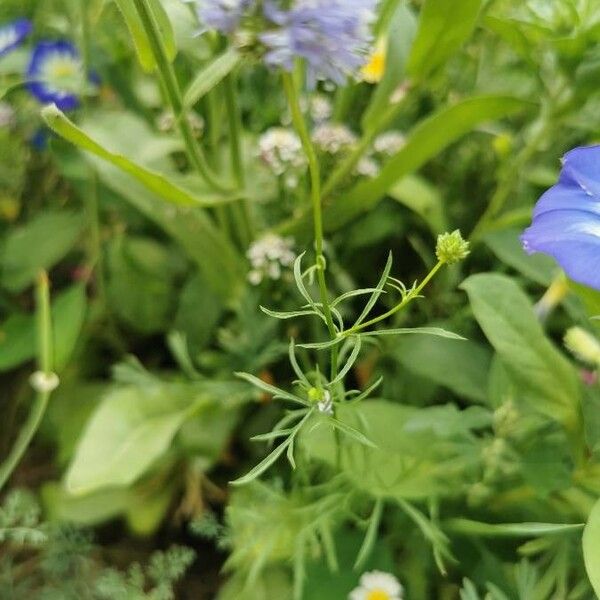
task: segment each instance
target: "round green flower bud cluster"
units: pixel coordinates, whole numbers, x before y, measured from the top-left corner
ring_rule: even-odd
[[[468,241],[464,240],[459,230],[455,230],[454,232],[441,234],[438,236],[436,248],[436,256],[441,263],[452,264],[459,262],[467,257],[470,253]]]

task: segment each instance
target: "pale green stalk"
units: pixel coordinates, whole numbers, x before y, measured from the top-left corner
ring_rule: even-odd
[[[53,375],[52,370],[53,345],[51,315],[49,292],[49,280],[46,272],[42,271],[38,277],[36,291],[37,315],[38,359],[38,370],[45,375],[49,376]],[[45,390],[37,393],[28,418],[22,427],[8,456],[0,467],[0,490],[2,489],[21,460],[39,427],[45,413],[52,391]]]

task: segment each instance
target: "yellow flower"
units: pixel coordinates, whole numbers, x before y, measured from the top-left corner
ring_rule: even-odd
[[[361,69],[361,74],[364,81],[374,84],[380,82],[385,72],[386,66],[387,44],[386,40],[380,39],[375,48],[367,64]]]

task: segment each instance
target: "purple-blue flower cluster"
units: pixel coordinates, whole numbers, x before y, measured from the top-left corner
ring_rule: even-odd
[[[532,225],[522,234],[523,247],[528,253],[540,252],[553,256],[572,280],[600,290],[600,146],[579,147],[566,154],[563,160],[563,166],[558,183],[543,195],[534,209]]]
[[[354,74],[365,64],[372,42],[370,26],[375,17],[376,0],[296,0],[289,10],[280,10],[272,2],[265,5],[265,16],[276,26],[261,35],[261,40],[267,48],[265,59],[269,65],[291,70],[296,57],[305,58],[307,65],[309,84],[313,84],[319,79],[328,79],[340,84],[344,83],[345,78]]]
[[[239,25],[246,10],[253,4],[254,0],[202,0],[197,10],[200,21],[208,27],[222,32],[228,34],[233,33]]]
[[[291,71],[296,57],[306,60],[309,84],[313,85],[318,80],[326,79],[342,84],[346,77],[355,75],[366,62],[372,45],[371,24],[375,20],[377,0],[294,0],[288,1],[276,0],[197,0],[198,4],[198,14],[203,24],[226,34],[231,34],[247,26],[250,40],[254,35],[263,45],[265,61],[269,66]]]

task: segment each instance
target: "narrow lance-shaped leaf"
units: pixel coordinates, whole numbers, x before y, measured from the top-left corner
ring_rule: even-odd
[[[196,104],[199,100],[221,82],[226,76],[230,74],[241,61],[241,56],[235,49],[230,48],[211,62],[198,73],[186,91],[184,97],[184,105],[189,108]]]
[[[233,197],[220,197],[215,201],[198,198],[183,188],[175,184],[167,177],[138,164],[123,155],[111,151],[99,144],[74,124],[53,104],[42,109],[42,116],[46,123],[55,133],[83,150],[87,151],[107,161],[132,176],[149,189],[167,201],[182,206],[207,207],[236,199]]]
[[[597,501],[590,514],[585,528],[582,541],[584,560],[587,573],[593,588],[597,596],[600,597],[600,500]]]
[[[143,25],[132,0],[114,0],[123,16],[132,37],[139,61],[143,69],[149,72],[156,68],[156,63],[153,51],[149,40]],[[148,0],[148,4],[149,8],[152,12],[158,26],[168,59],[172,61],[177,53],[172,27],[168,17],[160,1],[161,0]]]

